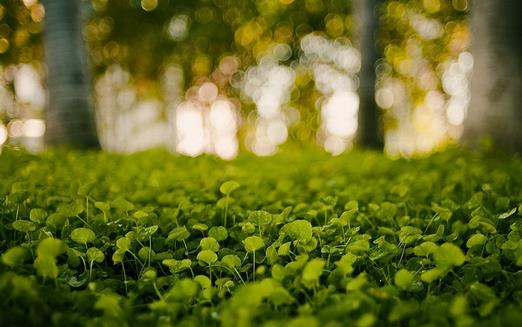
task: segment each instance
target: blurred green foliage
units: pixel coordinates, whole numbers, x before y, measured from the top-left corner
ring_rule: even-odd
[[[239,93],[230,81],[241,77],[244,70],[257,62],[276,44],[284,43],[290,46],[292,55],[281,63],[296,69],[296,78],[290,105],[299,112],[299,119],[289,131],[290,138],[300,143],[315,140],[320,118],[317,105],[322,95],[316,88],[310,70],[299,68],[301,38],[313,31],[344,44],[357,43],[357,18],[353,15],[352,0],[193,0],[188,1],[160,0],[93,0],[83,1],[86,17],[85,32],[95,79],[116,63],[131,74],[131,83],[139,96],[162,99],[161,78],[167,66],[175,63],[184,70],[185,91],[205,78],[217,82],[221,94],[239,98]],[[389,78],[398,78],[405,86],[413,109],[424,101],[427,93],[435,89],[444,94],[441,77],[448,59],[455,58],[469,46],[469,31],[465,20],[469,10],[469,0],[386,0],[382,0],[378,9],[380,16],[379,46],[384,56],[377,67],[381,85]],[[42,41],[42,20],[45,12],[39,0],[3,0],[0,4],[0,65],[23,63],[39,63],[43,60]],[[219,69],[222,59],[232,55],[238,66],[237,73],[224,76]],[[386,112],[386,129],[398,128],[401,123],[396,113]],[[246,105],[242,109],[245,116],[254,106]]]

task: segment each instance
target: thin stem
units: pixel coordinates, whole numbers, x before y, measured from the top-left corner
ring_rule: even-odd
[[[87,226],[92,229],[92,228],[88,222],[84,220],[78,215],[74,216],[79,219],[81,221]]]
[[[86,218],[88,222],[89,219],[89,200],[87,195],[86,197]]]
[[[162,300],[163,300],[163,296],[162,295],[157,287],[155,280],[152,284],[153,284],[153,287],[158,297]]]
[[[95,261],[91,260],[90,262],[89,271],[89,281],[91,281],[92,276],[92,272],[93,262]]]
[[[226,198],[226,200],[224,212],[224,226],[226,229],[227,225],[227,218],[228,208],[229,196],[227,193]]]
[[[234,267],[234,270],[240,279],[243,284],[245,284],[244,280],[243,280],[241,275],[238,270]]]
[[[124,279],[124,283],[126,294],[127,295],[128,295],[127,280],[126,273],[123,261],[121,262],[123,273]]]
[[[253,278],[254,282],[256,279],[255,270],[256,272],[255,265],[256,261],[255,260],[255,250],[253,253]]]

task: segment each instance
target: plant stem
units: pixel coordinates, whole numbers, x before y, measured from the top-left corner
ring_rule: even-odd
[[[163,300],[163,296],[162,295],[157,287],[155,280],[152,284],[153,284],[153,287],[158,297],[162,300]]]
[[[227,220],[228,206],[229,198],[229,194],[226,195],[226,200],[224,212],[224,226],[226,229],[227,224]]]
[[[253,253],[253,278],[254,282],[256,280],[255,269],[255,262],[256,264],[255,259],[255,250]]]
[[[124,283],[126,294],[127,295],[128,295],[127,282],[126,273],[123,261],[121,262],[123,273],[124,279]]]

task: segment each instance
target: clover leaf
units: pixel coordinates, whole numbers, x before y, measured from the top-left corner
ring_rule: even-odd
[[[77,228],[72,231],[70,236],[73,241],[80,244],[85,244],[93,242],[96,238],[96,234],[90,229],[81,227],[82,228]]]

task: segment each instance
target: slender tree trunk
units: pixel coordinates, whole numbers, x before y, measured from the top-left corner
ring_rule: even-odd
[[[45,10],[44,41],[46,60],[48,72],[47,79],[47,84],[49,92],[49,103],[47,113],[46,143],[50,145],[67,145],[82,148],[94,148],[99,147],[91,101],[91,88],[84,42],[82,34],[81,0],[42,0]]]
[[[520,17],[522,10],[522,0],[473,0],[472,16],[471,23],[473,40],[472,51],[474,58],[474,69],[471,84],[471,103],[464,129],[463,144],[474,145],[484,136],[490,136],[496,146],[505,150],[518,152],[522,153],[522,38],[520,34],[522,30],[522,21]]]
[[[361,69],[359,75],[360,82],[359,91],[360,102],[358,132],[357,138],[360,145],[368,147],[379,148],[383,148],[383,143],[381,135],[381,127],[379,115],[379,110],[375,100],[375,86],[376,78],[375,65],[380,56],[377,50],[376,39],[376,35],[378,28],[378,15],[376,9],[379,0],[354,0],[355,12],[359,21],[359,47],[361,54]]]

